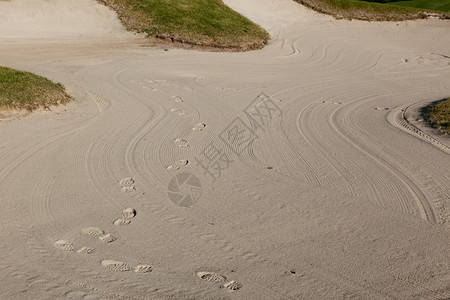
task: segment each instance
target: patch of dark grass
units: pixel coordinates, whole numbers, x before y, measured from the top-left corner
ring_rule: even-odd
[[[193,45],[244,50],[261,48],[268,42],[269,34],[262,28],[231,9],[220,0],[97,0],[105,4],[118,12],[119,17],[129,30],[146,33],[150,36]]]
[[[439,100],[426,107],[421,110],[425,119],[432,127],[439,129],[442,133],[446,134],[450,134],[450,98]]]
[[[431,8],[420,8],[411,4],[412,1],[396,1],[395,3],[390,0],[375,0],[371,1],[353,0],[294,0],[319,12],[331,15],[339,19],[355,19],[371,21],[398,21],[420,19],[428,18],[428,14],[434,14],[436,13],[431,6]],[[444,13],[439,16],[443,18],[448,17],[449,13]],[[450,1],[450,0],[435,0],[438,1]]]
[[[450,0],[360,0],[362,1],[371,2],[384,3],[388,3],[392,5],[417,8],[441,12],[446,13],[450,13]]]
[[[43,77],[30,73],[4,67],[0,67],[0,107],[5,107],[19,109],[26,109],[31,111],[40,107],[48,108],[49,106],[67,103],[71,98],[65,91],[63,84],[55,83]]]

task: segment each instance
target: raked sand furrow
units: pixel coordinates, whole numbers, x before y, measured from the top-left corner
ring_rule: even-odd
[[[312,159],[308,155],[310,149],[301,145],[297,148],[294,146],[296,138],[291,138],[286,132],[285,127],[289,128],[290,125],[287,121],[288,117],[296,114],[297,113],[289,109],[285,109],[285,116],[283,116],[279,122],[279,128],[275,127],[278,134],[271,136],[269,142],[273,145],[283,144],[287,146],[280,147],[280,156],[288,159],[284,160],[290,162],[288,166],[288,171],[298,179],[302,179],[303,178],[297,174],[303,174],[308,183],[315,184],[319,186],[323,184],[322,170],[318,169],[316,161]],[[302,148],[301,152],[297,151]]]
[[[165,119],[168,117],[172,117],[176,119],[183,120],[183,116],[173,115],[170,113],[170,109],[166,108],[161,104],[153,100],[158,98],[155,96],[143,98],[142,93],[137,93],[133,91],[132,87],[125,82],[130,79],[125,75],[121,74],[115,78],[115,84],[130,91],[132,96],[147,100],[141,104],[150,108],[155,105],[158,107],[157,114],[151,118],[148,118],[143,126],[139,127],[139,131],[135,133],[128,143],[122,158],[124,161],[129,172],[141,182],[142,176],[147,176],[153,172],[164,169],[178,160],[184,159],[186,158],[180,156],[176,157],[175,150],[179,151],[170,140],[173,138],[170,133],[172,131],[154,130],[160,127],[165,128],[169,128],[173,126],[175,122],[170,122]],[[171,154],[172,158],[165,158],[164,161],[157,161],[148,168],[149,172],[145,171],[140,175],[137,171],[130,167],[129,160],[137,158],[137,153],[135,153],[134,148],[137,145],[150,145],[153,153],[158,153],[158,155],[151,156],[157,159],[160,154],[158,148],[164,141],[171,146],[169,153]],[[150,140],[146,141],[146,135],[155,132],[154,137]],[[140,162],[137,164],[141,167],[146,166]],[[161,176],[156,175],[155,178],[159,178]]]
[[[129,101],[129,96],[121,94],[116,96],[117,104],[103,114],[98,121],[99,126],[105,130],[104,133],[96,137],[97,133],[93,133],[92,143],[89,147],[90,149],[85,162],[86,170],[88,170],[91,181],[98,187],[98,191],[106,196],[115,204],[115,191],[120,190],[119,181],[123,178],[132,175],[125,169],[124,158],[126,147],[126,141],[132,139],[135,131],[140,129],[142,125],[147,121],[148,117],[152,115],[152,111],[143,112],[142,110],[137,114],[133,114],[133,117],[128,119],[123,115],[119,120],[110,113],[114,110],[123,111],[128,106],[125,103]],[[114,121],[114,126],[109,127],[104,127],[105,120]],[[107,189],[102,188],[107,184]]]
[[[308,104],[296,114],[290,113],[291,110],[295,110],[297,102],[291,101],[288,106],[284,128],[288,138],[295,147],[297,152],[305,154],[313,165],[320,172],[322,180],[329,185],[335,185],[339,189],[343,189],[355,195],[359,193],[354,189],[360,185],[351,184],[350,182],[355,182],[355,179],[364,175],[350,170],[346,166],[340,159],[332,159],[333,154],[327,152],[328,144],[337,145],[322,134],[327,128],[326,121],[331,113],[340,106],[340,101],[335,101],[323,98],[322,94],[328,90],[328,88],[315,91],[310,94],[301,94],[297,97],[306,99],[310,99]],[[347,100],[345,95],[338,94],[333,97],[342,101]],[[345,87],[338,89],[334,88],[335,93],[342,89],[345,90]],[[348,182],[339,182],[345,178]],[[304,139],[304,144],[299,142]],[[298,135],[300,138],[293,138]],[[314,86],[310,89],[314,90]]]
[[[386,153],[392,151],[388,149],[379,149],[380,146],[383,146],[384,142],[380,138],[378,141],[374,140],[376,136],[368,133],[362,126],[355,126],[356,121],[351,119],[347,117],[351,114],[347,113],[342,120],[345,121],[340,124],[345,124],[349,129],[353,127],[353,131],[360,131],[360,137],[358,141],[361,145],[365,142],[371,146],[365,146],[366,149],[370,149],[369,151],[377,156],[382,160],[379,160],[389,168],[393,169],[397,169],[396,174],[400,175],[407,184],[411,186],[420,199],[419,205],[431,205],[427,203],[432,199],[437,199],[433,197],[425,197],[429,200],[426,200],[424,195],[420,191],[420,184],[414,182],[415,179],[411,178],[407,178],[411,175],[411,172],[401,164],[400,164],[394,159],[390,157],[385,155]],[[351,115],[357,118],[360,116],[351,110],[349,110],[353,107],[349,107],[348,111],[352,113]],[[425,91],[428,90],[426,86],[419,89],[421,89]],[[365,117],[360,119],[368,121],[367,117]],[[347,110],[347,108],[343,106],[342,111]],[[354,106],[355,108],[362,105],[361,104]],[[435,210],[431,206],[429,209]],[[401,193],[397,195],[401,197]],[[401,155],[396,156],[401,158]]]
[[[348,169],[348,167],[339,160],[335,159],[326,149],[327,141],[318,133],[323,129],[319,128],[323,125],[323,116],[319,117],[321,111],[323,112],[325,109],[324,105],[328,105],[330,110],[336,108],[324,103],[312,103],[300,111],[296,120],[291,121],[290,123],[296,122],[297,133],[303,138],[311,150],[311,160],[317,165],[323,165],[323,172],[327,172],[323,176],[323,180],[327,186],[335,186],[336,188],[355,196],[361,197],[365,196],[359,192],[351,182],[354,182],[358,175]],[[298,149],[302,149],[305,147],[297,148]]]
[[[410,209],[412,203],[408,204],[401,199],[408,193],[412,196],[419,210],[421,217],[431,221],[435,221],[434,213],[421,192],[410,180],[382,159],[376,156],[372,150],[358,141],[354,139],[349,135],[345,135],[342,124],[340,127],[337,121],[337,113],[340,111],[337,111],[332,115],[331,124],[339,134],[340,133],[348,143],[361,151],[363,155],[368,155],[373,158],[375,164],[372,167],[372,171],[367,173],[367,183],[370,184],[372,178],[380,181],[372,186],[382,186],[387,190],[381,190],[379,197],[377,200],[380,201],[380,205],[398,205],[407,212],[414,213],[414,209]],[[388,173],[383,174],[384,172],[378,167],[380,166],[387,169]],[[397,190],[397,189],[404,185],[406,189],[401,192]],[[391,197],[394,197],[398,202],[392,201]],[[399,180],[400,184],[394,182],[395,180]]]
[[[360,135],[359,143],[369,145],[368,148],[381,157],[383,157],[382,162],[388,157],[383,155],[384,151],[379,148],[383,143],[383,140],[378,140],[374,135],[360,126],[354,126],[358,119],[367,120],[371,117],[360,118],[361,111],[358,107],[366,106],[369,101],[365,100],[348,107],[347,111],[351,111],[352,118],[350,118],[350,113],[341,113],[340,124],[344,124],[348,128],[353,128],[353,131],[360,132],[359,137]],[[389,183],[378,183],[379,186],[386,186],[386,192],[388,192],[392,200],[390,202],[400,205],[400,209],[411,214],[416,214],[421,211],[421,207],[415,207],[411,202],[410,197],[406,191],[402,189],[400,184],[390,184],[396,181],[395,177],[393,178],[388,174],[383,174]],[[381,201],[385,205],[387,201]],[[373,113],[376,110],[369,110]],[[383,180],[380,176],[379,181]],[[392,162],[389,158],[388,160]]]
[[[394,179],[390,179],[386,174],[378,176],[377,172],[367,172],[363,175],[366,179],[367,184],[375,188],[378,186],[384,186],[384,190],[379,192],[378,196],[379,204],[382,205],[392,205],[394,206],[399,205],[399,209],[414,214],[416,210],[414,206],[408,205],[409,201],[405,201],[404,197],[406,192],[397,190],[396,185],[389,183]],[[337,113],[341,111],[345,108],[353,109],[368,102],[372,99],[377,97],[377,95],[371,95],[361,99],[357,99],[350,104],[341,107],[330,116],[329,122],[333,128],[336,122],[335,117]],[[351,125],[352,120],[348,120],[344,118],[342,118],[346,125],[353,128],[352,123]],[[391,198],[396,199],[396,201],[392,201]],[[363,134],[360,139],[364,138]],[[360,128],[356,128],[358,129],[353,130],[360,130]],[[385,177],[389,178],[387,181]]]
[[[341,187],[345,187],[346,190],[350,190],[350,194],[363,198],[371,199],[379,204],[378,199],[381,198],[377,189],[377,183],[370,174],[361,170],[355,161],[355,157],[348,157],[330,153],[326,151],[332,145],[337,148],[339,144],[339,140],[335,139],[332,140],[326,139],[319,134],[330,127],[329,126],[328,122],[318,121],[316,120],[328,120],[337,107],[329,103],[316,104],[316,108],[315,111],[320,115],[314,115],[309,119],[302,120],[302,127],[305,133],[314,144],[318,145],[322,152],[326,153],[327,159],[338,173],[344,181]],[[326,116],[321,116],[321,112],[326,111],[325,105],[330,107]],[[313,127],[310,125],[316,125]],[[346,151],[341,151],[345,153]]]
[[[443,211],[444,215],[448,209],[444,208],[448,205],[449,199],[445,186],[441,183],[448,181],[445,177],[445,173],[432,171],[437,169],[428,164],[424,165],[418,164],[416,160],[410,159],[404,159],[405,157],[404,152],[401,151],[394,148],[388,148],[384,147],[381,152],[390,155],[390,161],[401,165],[402,173],[407,174],[413,178],[414,182],[426,190],[427,198],[434,202],[441,203],[439,205],[440,209],[436,209],[436,211]],[[363,133],[363,136],[370,137],[371,143],[375,143],[377,146],[386,145],[386,142],[383,141],[383,137],[378,136],[366,129]],[[388,118],[391,113],[395,113],[395,109],[391,109],[385,112]],[[369,112],[373,113],[372,107],[361,111],[366,113]],[[431,172],[433,172],[435,176],[430,176]],[[365,116],[360,119],[367,119],[367,117]],[[376,146],[372,146],[371,148],[376,148]]]
[[[316,138],[320,138],[320,134],[316,134],[316,136],[315,134]],[[322,118],[314,118],[314,120],[319,120]],[[308,125],[308,122],[306,122],[305,121],[304,126]],[[308,132],[311,130],[306,130],[306,132]],[[358,171],[357,169],[354,171]],[[311,119],[310,123],[312,121]],[[319,121],[318,121],[319,123],[321,122]],[[306,120],[301,120],[304,121]],[[368,180],[367,182],[369,182]]]

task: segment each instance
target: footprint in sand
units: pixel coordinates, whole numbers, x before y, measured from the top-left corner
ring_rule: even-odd
[[[121,191],[125,193],[128,192],[134,191],[137,189],[134,187],[123,187],[122,186]]]
[[[74,244],[71,242],[67,240],[59,240],[54,243],[54,247],[60,250],[65,251],[73,251],[75,248]]]
[[[178,138],[174,140],[174,143],[180,147],[188,147],[189,149],[189,145],[187,141],[183,139],[179,138]]]
[[[113,224],[117,226],[121,226],[130,224],[131,222],[131,220],[123,219],[118,219],[114,221]]]
[[[205,281],[215,283],[222,282],[226,280],[226,277],[220,274],[212,272],[198,272],[196,273],[198,277]]]
[[[179,160],[173,165],[171,165],[167,167],[167,170],[178,170],[183,166],[187,165],[188,164],[188,160],[182,159],[184,160]]]
[[[131,219],[135,217],[136,214],[136,210],[133,208],[126,208],[122,213],[122,218],[118,219],[113,222],[114,225],[119,226],[127,225],[131,223]]]
[[[137,273],[147,273],[152,272],[153,269],[152,266],[148,265],[139,265],[133,270]]]
[[[54,245],[56,248],[65,251],[74,251],[75,247],[73,243],[67,240],[58,240]],[[100,236],[104,235],[104,231],[101,228],[97,227],[87,227],[81,230],[82,234],[87,235],[96,236]],[[83,247],[76,251],[79,254],[91,254],[95,252],[94,248],[87,247]]]
[[[121,272],[128,271],[132,270],[132,268],[128,263],[119,261],[111,260],[101,260],[101,265],[113,271]],[[149,265],[139,265],[134,268],[134,272],[139,273],[148,273],[152,272],[153,268]]]
[[[120,180],[119,184],[122,186],[133,186],[134,182],[134,181],[131,177],[127,177]]]
[[[100,236],[99,239],[104,242],[106,243],[110,243],[118,239],[114,236],[110,234],[105,234],[107,235]]]
[[[242,284],[236,281],[232,280],[233,281],[230,281],[224,284],[224,287],[228,288],[229,290],[234,291],[241,289],[243,286]]]
[[[209,282],[213,283],[217,283],[226,281],[226,277],[220,274],[212,272],[196,272],[197,276],[203,280]],[[232,280],[222,285],[226,288],[232,291],[235,291],[240,289],[244,286],[242,284],[236,281]]]
[[[136,210],[133,208],[129,208],[125,209],[122,213],[122,217],[125,219],[130,219],[135,217],[136,215]]]
[[[123,272],[124,271],[129,271],[131,270],[131,266],[128,264],[124,262],[117,261],[111,260],[102,260],[101,263],[101,265],[113,271]]]
[[[110,234],[105,234],[104,230],[98,227],[87,227],[82,230],[82,233],[88,235],[94,236],[98,236],[101,241],[108,243],[115,241],[117,238],[116,238]]]
[[[199,123],[195,125],[192,129],[194,131],[199,131],[203,130],[206,126],[207,125],[203,123]]]
[[[124,192],[128,192],[135,191],[136,189],[134,186],[134,181],[131,177],[127,177],[123,179],[122,178],[119,183],[121,187],[121,191]]]
[[[64,251],[74,251],[75,247],[73,243],[67,240],[59,240],[53,245],[58,249]],[[87,247],[83,247],[76,251],[76,253],[81,254],[91,254],[95,252],[94,248]]]
[[[174,96],[172,97],[176,103],[177,101],[178,103],[183,102],[183,99],[179,96]]]
[[[104,232],[101,228],[97,227],[89,227],[82,229],[82,233],[86,235],[99,236],[103,235],[104,233]]]
[[[95,249],[93,248],[87,247],[83,247],[78,250],[77,251],[78,254],[84,254],[88,255],[94,253],[95,251]]]
[[[105,243],[111,243],[118,239],[111,234],[105,234],[104,230],[98,227],[86,227],[81,230],[81,233],[85,235],[95,236],[99,238],[99,240]],[[109,260],[102,260],[101,263],[104,267],[114,271],[129,271],[132,269],[130,265],[124,262]],[[136,210],[130,207],[122,211],[122,218],[114,221],[114,225],[120,226],[121,225],[125,225],[130,223],[132,218],[136,217]],[[75,251],[75,246],[70,240],[59,240],[54,243],[54,247],[63,251]],[[152,266],[148,265],[139,265],[134,268],[135,273],[148,273],[152,271]],[[96,252],[94,248],[88,247],[82,247],[76,251],[77,254],[88,255]],[[130,176],[119,181],[122,187],[133,187],[134,181]]]
[[[171,112],[180,115],[178,116],[187,115],[187,113],[180,109],[176,108],[171,108]]]

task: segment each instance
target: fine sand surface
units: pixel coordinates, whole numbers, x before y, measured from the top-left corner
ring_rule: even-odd
[[[391,23],[337,21],[310,11],[290,1],[226,1],[229,5],[264,26],[274,37],[265,50],[243,53],[219,53],[151,48],[140,36],[125,32],[113,12],[91,0],[16,0],[0,3],[0,65],[24,69],[63,83],[77,100],[58,112],[37,113],[18,119],[0,121],[0,223],[0,299],[448,299],[450,295],[450,179],[449,140],[418,129],[421,119],[407,120],[421,103],[450,96],[450,22],[437,20]],[[210,161],[210,175],[201,168]]]

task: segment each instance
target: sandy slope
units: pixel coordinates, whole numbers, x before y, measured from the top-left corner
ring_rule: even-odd
[[[258,24],[264,28],[273,36],[278,36],[284,28],[290,25],[301,23],[311,23],[329,20],[332,19],[328,16],[319,14],[302,6],[299,5],[293,1],[287,0],[248,0],[244,1],[236,0],[225,0],[224,3],[230,7]]]
[[[52,38],[65,39],[80,37],[112,37],[116,38],[125,35],[123,26],[114,14],[106,7],[99,4],[94,1],[84,0],[75,1],[65,0],[15,0],[11,2],[0,2],[0,36],[3,38],[11,38],[15,40],[20,38],[35,39],[39,40]]]
[[[281,22],[287,11],[267,0],[255,12],[254,20],[265,20],[268,13],[274,18],[262,25],[279,37],[261,51],[245,53],[206,53],[178,50],[160,51],[139,47],[140,40],[122,31],[113,14],[91,1],[46,0],[38,10],[31,1],[0,2],[0,14],[8,11],[9,23],[0,18],[0,65],[26,69],[64,83],[78,100],[63,113],[37,115],[20,120],[0,122],[0,188],[1,192],[0,299],[445,299],[450,297],[449,233],[449,140],[429,138],[404,121],[401,111],[410,104],[450,95],[450,49],[449,22],[435,20],[389,24],[336,21],[318,16],[298,6],[299,22],[291,15],[288,23]],[[167,191],[173,176],[187,171],[194,174],[201,180],[202,195],[191,207],[179,207],[170,200]],[[195,158],[205,160],[215,147],[223,151],[215,155],[223,169],[218,179],[205,174]],[[247,133],[250,128],[257,135],[250,147],[226,147],[236,129]],[[263,91],[272,98],[267,107],[257,106],[261,117],[248,118],[243,111]],[[248,0],[229,4],[251,17],[255,3]],[[63,29],[75,19],[85,20],[79,27]],[[61,4],[74,5],[73,10],[61,9]],[[33,16],[42,23],[31,26]],[[176,161],[188,159],[187,166]],[[28,15],[20,20],[12,16]]]

